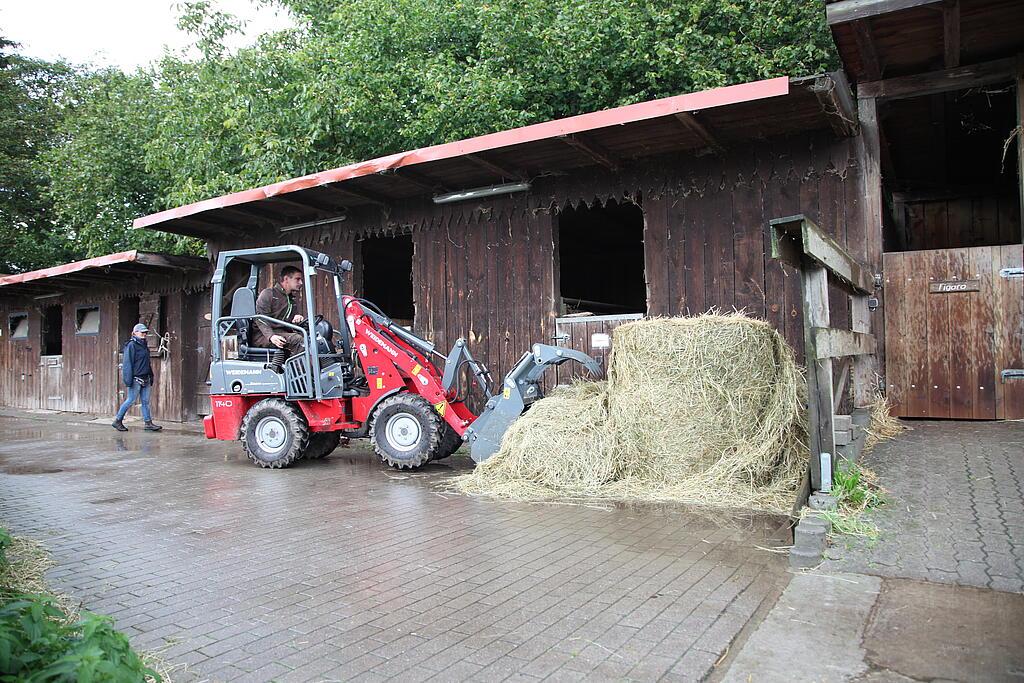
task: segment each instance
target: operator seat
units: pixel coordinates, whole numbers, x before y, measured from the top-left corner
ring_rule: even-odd
[[[256,296],[254,291],[246,286],[242,286],[236,290],[232,296],[232,300],[230,316],[236,318],[234,325],[237,330],[239,339],[239,358],[243,360],[270,362],[271,356],[278,350],[274,348],[263,348],[251,346],[252,342],[252,332],[255,325],[251,319],[256,313]]]

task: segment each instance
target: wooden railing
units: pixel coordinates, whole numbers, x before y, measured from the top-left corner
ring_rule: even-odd
[[[869,406],[877,390],[873,360],[876,349],[876,338],[871,334],[869,300],[874,294],[874,278],[868,267],[857,260],[803,214],[772,220],[772,256],[800,270],[803,308],[805,356],[807,365],[809,436],[811,456],[810,481],[812,491],[830,491],[834,471],[836,447],[834,414],[851,378],[855,406]],[[830,327],[829,278],[849,294],[851,309],[851,330]],[[838,381],[834,380],[833,359],[842,362]]]

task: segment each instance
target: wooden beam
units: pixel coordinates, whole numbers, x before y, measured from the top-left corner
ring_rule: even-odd
[[[812,332],[816,355],[816,359],[837,358],[874,354],[876,349],[875,339],[872,334],[833,328],[815,327]]]
[[[137,262],[141,264],[179,270],[205,270],[211,265],[207,260],[199,257],[182,256],[169,254],[139,253],[137,257]]]
[[[912,75],[876,81],[869,81],[858,84],[858,98],[874,98],[884,100],[908,98],[960,90],[1013,80],[1021,70],[1021,60],[1017,57],[1003,59]]]
[[[274,196],[266,199],[265,201],[292,207],[308,212],[323,214],[329,214],[336,211],[337,209],[318,202],[312,201],[302,196],[303,201],[299,201],[279,196]]]
[[[558,138],[563,142],[577,150],[590,159],[609,170],[618,170],[619,164],[608,151],[596,143],[587,140],[582,136],[578,134],[561,136]]]
[[[724,154],[725,150],[723,145],[719,141],[709,125],[698,120],[694,114],[690,112],[680,112],[675,114],[676,119],[681,123],[686,130],[696,135],[704,144],[707,147],[719,155]]]
[[[851,137],[857,133],[857,114],[849,84],[844,74],[840,71],[832,74],[815,79],[809,87],[810,91],[814,94],[827,117],[834,132],[841,137]]]
[[[961,41],[960,36],[960,5],[958,0],[951,0],[942,6],[944,41],[944,64],[947,69],[951,69],[960,66]]]
[[[1024,215],[1024,71],[1016,77],[1017,122],[1016,132],[1017,136],[1018,166],[1019,204],[1021,215]],[[1017,241],[1021,241],[1024,230],[1021,229],[1024,225],[1018,227]]]
[[[882,76],[882,69],[868,19],[862,19],[852,23],[855,41],[859,52],[866,79],[873,81],[880,80]]]
[[[827,22],[830,26],[912,8],[920,6],[933,5],[943,0],[840,0],[826,5],[826,12]]]
[[[841,283],[859,293],[868,294],[873,293],[874,281],[869,268],[851,255],[811,220],[802,215],[787,217],[770,220],[772,228],[772,256],[792,264],[795,257],[794,244],[798,247],[802,262],[808,258],[825,268]]]
[[[849,381],[851,364],[852,358],[848,357],[840,361],[841,365],[840,367],[839,378],[835,385],[833,393],[833,404],[837,407],[841,407],[842,399],[847,387]],[[838,420],[834,418],[834,427],[840,427],[836,423]]]
[[[810,465],[812,490],[822,490],[822,454],[827,453],[832,456],[831,463],[835,462],[835,450],[832,358],[817,359],[813,328],[829,327],[828,280],[827,269],[806,258],[801,271],[801,279],[804,325],[805,357],[807,361],[809,435],[811,459]]]
[[[450,192],[452,189],[440,181],[422,172],[403,167],[394,171],[395,175],[407,182],[417,186],[429,192]]]
[[[860,126],[860,134],[856,139],[856,151],[860,175],[859,184],[861,233],[864,237],[866,262],[873,272],[881,273],[883,245],[883,215],[881,134],[876,99],[858,99],[858,111]],[[855,296],[851,297],[852,329],[863,332],[875,332],[878,351],[875,357],[858,357],[854,364],[854,399],[857,407],[865,407],[873,401],[876,391],[876,376],[884,374],[884,359],[885,345],[884,326],[881,322],[885,306],[875,311],[880,323],[875,323],[867,306],[867,296]],[[884,302],[884,290],[878,296]]]
[[[482,157],[478,154],[467,154],[462,157],[468,161],[479,167],[489,171],[502,179],[517,180],[525,180],[525,174],[516,170],[504,168]]]
[[[330,185],[323,185],[319,188],[328,193],[360,200],[364,202],[380,206],[387,206],[387,200],[379,195],[363,190],[359,190],[348,187],[340,187],[335,183]]]

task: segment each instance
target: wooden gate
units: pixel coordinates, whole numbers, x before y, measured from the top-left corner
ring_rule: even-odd
[[[39,365],[40,380],[39,385],[39,408],[61,411],[65,409],[64,396],[62,382],[63,355],[53,355],[49,356],[40,356]]]
[[[897,416],[966,419],[1024,419],[1024,280],[1021,276],[1023,246],[1017,245],[892,253],[884,254],[886,367],[888,394]]]
[[[612,331],[621,324],[643,318],[643,313],[629,314],[556,318],[556,344],[581,351],[589,355],[597,361],[602,370],[601,380],[606,377],[608,361],[610,355]],[[556,380],[558,384],[567,384],[576,378],[591,378],[585,369],[577,363],[566,363],[556,368]]]

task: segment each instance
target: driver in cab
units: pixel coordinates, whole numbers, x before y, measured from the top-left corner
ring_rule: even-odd
[[[301,270],[293,266],[287,266],[280,271],[277,283],[261,291],[256,301],[255,309],[257,314],[298,325],[305,321],[305,317],[295,312],[295,298],[303,289],[303,278]],[[263,348],[275,347],[287,351],[290,357],[303,352],[303,335],[283,326],[276,326],[266,320],[256,319],[255,342],[256,346]]]

